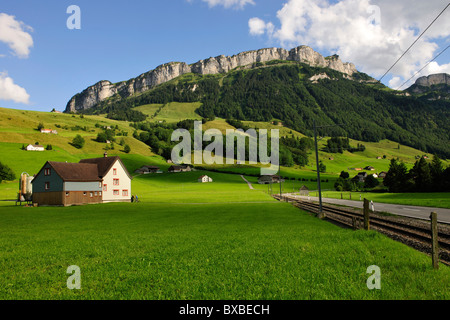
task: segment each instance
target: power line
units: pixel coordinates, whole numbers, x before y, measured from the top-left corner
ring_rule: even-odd
[[[450,5],[450,1],[447,5],[439,14],[428,26],[419,36],[409,47],[397,60],[385,73],[378,81],[381,82],[381,81],[389,72],[402,58],[423,35],[431,26],[442,14]]]
[[[423,67],[418,71],[410,78],[401,85],[396,89],[394,90],[398,90],[402,87],[408,82],[412,79],[424,69],[432,62],[436,59],[450,47],[450,45],[449,45],[436,56],[431,60]]]

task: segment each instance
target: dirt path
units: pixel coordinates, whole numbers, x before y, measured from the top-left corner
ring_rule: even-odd
[[[254,189],[251,183],[247,180],[245,178],[243,175],[240,175],[244,181],[248,184],[249,188],[253,190]]]

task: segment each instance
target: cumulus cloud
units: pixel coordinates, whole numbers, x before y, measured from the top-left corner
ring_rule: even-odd
[[[12,78],[8,76],[7,72],[0,72],[0,100],[11,100],[17,103],[21,103],[28,104],[29,102],[29,95],[25,89],[15,84]]]
[[[266,33],[270,36],[273,34],[274,26],[271,22],[265,23],[262,19],[255,17],[256,18],[251,18],[248,23],[249,27],[249,31],[251,35],[262,35]]]
[[[12,51],[14,55],[18,56],[20,58],[27,58],[29,55],[30,49],[33,45],[33,41],[32,37],[29,32],[33,32],[33,29],[22,22],[16,20],[14,16],[4,13],[0,13],[0,42],[6,43]]]
[[[270,22],[266,22],[258,18],[249,19],[249,32],[253,35],[266,34],[269,38],[274,39],[284,47],[288,48],[303,44],[308,45],[319,51],[326,51],[338,54],[343,60],[355,63],[358,69],[375,77],[381,76],[398,58],[439,13],[444,7],[442,0],[430,0],[425,2],[421,0],[344,0],[337,2],[326,0],[288,0],[276,14],[280,24],[277,28]],[[436,41],[450,36],[450,10],[447,10],[391,71],[392,78],[392,84],[401,84],[402,80],[410,77],[425,64],[433,58],[438,51],[439,47]],[[421,74],[432,71],[446,72],[448,65],[440,65],[434,62],[429,65]]]
[[[222,6],[227,9],[229,8],[242,9],[248,4],[254,5],[256,3],[252,0],[201,0],[209,5],[209,7]],[[188,0],[188,2],[192,2],[194,0]]]

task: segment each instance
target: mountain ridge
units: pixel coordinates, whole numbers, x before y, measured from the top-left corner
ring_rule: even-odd
[[[232,56],[220,55],[216,57],[211,57],[189,65],[184,62],[171,62],[163,64],[134,78],[116,83],[112,83],[107,80],[102,80],[73,96],[67,104],[64,113],[82,111],[93,108],[103,101],[117,94],[125,98],[132,96],[134,94],[141,93],[167,82],[177,77],[187,73],[192,73],[204,75],[211,74],[226,73],[236,68],[261,62],[266,62],[274,60],[295,61],[305,63],[312,66],[319,67],[326,67],[343,73],[350,77],[358,71],[353,63],[346,62],[342,62],[337,55],[325,57],[311,48],[303,45],[289,50],[278,48],[267,48],[255,50],[245,51]]]

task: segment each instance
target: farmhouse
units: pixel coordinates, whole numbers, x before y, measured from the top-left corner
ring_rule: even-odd
[[[357,182],[364,182],[367,177],[368,176],[366,172],[361,172],[357,174],[352,180],[356,181]]]
[[[41,129],[40,132],[43,133],[48,133],[57,134],[59,133],[55,130],[49,129]]]
[[[210,177],[206,175],[202,175],[202,176],[198,178],[198,182],[205,183],[209,182],[213,182],[213,179]]]
[[[26,148],[27,151],[43,151],[45,150],[43,146],[41,145],[33,145],[29,144]]]
[[[108,158],[106,153],[103,158],[87,159],[82,160],[78,163],[56,162],[48,161],[42,168],[32,181],[33,198],[33,202],[39,205],[60,205],[64,206],[88,204],[93,203],[116,202],[129,202],[131,199],[131,177],[119,157],[112,157]]]
[[[142,167],[136,170],[135,169],[135,173],[145,174],[154,173],[159,173],[161,172],[159,167],[155,166],[151,166],[145,165],[147,166],[142,166]]]
[[[367,166],[363,169],[365,170],[374,171],[375,169],[375,168],[371,166]]]
[[[263,175],[258,178],[258,183],[261,184],[267,184],[284,182],[284,179],[277,175]]]
[[[168,172],[174,173],[181,172],[187,172],[192,171],[191,167],[188,165],[183,164],[181,165],[174,165],[170,167],[169,166]]]
[[[380,172],[378,176],[379,178],[383,178],[384,180],[385,176],[386,178],[387,172],[383,171],[384,172]]]
[[[299,192],[301,196],[309,196],[309,189],[304,185],[300,188]]]

